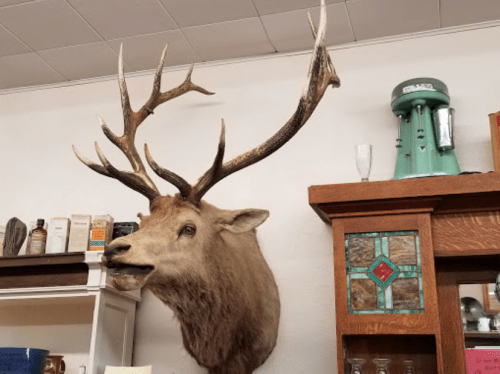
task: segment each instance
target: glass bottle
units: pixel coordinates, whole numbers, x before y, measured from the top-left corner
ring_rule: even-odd
[[[37,219],[37,226],[32,232],[31,237],[30,254],[44,254],[46,245],[47,237],[47,232],[44,228],[44,223],[45,223],[43,219]]]
[[[367,361],[365,359],[357,358],[350,358],[346,360],[352,365],[352,366],[350,374],[364,374],[363,368],[363,364]]]
[[[390,374],[389,370],[389,366],[391,362],[391,360],[386,358],[377,358],[372,360],[375,364],[376,365],[376,369],[375,374]]]
[[[404,374],[415,374],[415,369],[414,364],[412,360],[404,360]]]

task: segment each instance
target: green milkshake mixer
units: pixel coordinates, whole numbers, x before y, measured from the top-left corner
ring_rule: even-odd
[[[391,107],[398,120],[397,158],[394,179],[401,179],[434,176],[456,175],[460,173],[454,150],[453,133],[454,109],[449,107],[450,100],[447,87],[443,82],[432,78],[416,78],[401,83],[393,90]]]

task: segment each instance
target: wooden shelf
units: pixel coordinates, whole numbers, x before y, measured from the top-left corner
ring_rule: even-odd
[[[328,222],[334,217],[370,215],[378,213],[385,214],[391,213],[396,214],[421,211],[435,214],[458,213],[484,211],[500,211],[500,173],[485,173],[483,174],[470,174],[451,176],[419,178],[410,179],[327,185],[309,187],[309,203],[323,221]]]
[[[83,360],[87,369],[87,374],[103,373],[106,365],[123,366],[131,366],[136,304],[141,300],[140,291],[121,292],[112,287],[109,280],[109,269],[101,265],[102,251],[90,251],[83,253],[72,253],[7,257],[0,258],[0,326],[0,340],[12,346],[29,346],[33,340],[50,351],[55,331],[62,330],[68,334],[68,326],[83,335],[73,343],[68,335],[67,351],[54,353],[77,357],[78,362],[66,361],[68,371],[76,373]],[[24,328],[29,328],[30,333],[15,333]]]

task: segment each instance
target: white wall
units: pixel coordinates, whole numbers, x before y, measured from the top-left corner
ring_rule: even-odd
[[[256,372],[265,374],[336,373],[333,271],[331,229],[316,216],[308,204],[308,185],[352,182],[359,181],[353,156],[354,144],[368,142],[375,146],[371,180],[386,180],[392,177],[395,161],[396,119],[390,111],[390,96],[393,88],[404,80],[425,75],[440,79],[448,85],[456,112],[456,143],[458,159],[462,170],[488,171],[492,169],[488,114],[500,110],[500,31],[498,27],[423,38],[335,50],[331,54],[342,81],[342,88],[328,92],[307,125],[281,150],[269,158],[222,181],[206,195],[206,199],[220,207],[231,209],[252,207],[270,209],[271,217],[258,230],[261,247],[276,277],[281,294],[282,316],[277,347],[267,362]],[[92,172],[78,161],[71,151],[72,143],[88,157],[97,160],[92,146],[95,139],[117,167],[128,168],[123,156],[102,136],[95,114],[99,115],[119,134],[122,122],[117,83],[113,81],[0,95],[0,158],[2,174],[0,181],[0,225],[15,215],[23,221],[82,213],[93,214],[111,213],[118,221],[133,220],[137,212],[147,213],[147,200],[119,183]],[[209,167],[215,154],[222,117],[226,121],[226,160],[259,144],[275,132],[293,113],[306,77],[309,55],[294,55],[216,65],[204,65],[195,68],[193,81],[218,94],[208,97],[193,93],[164,105],[140,127],[137,142],[141,147],[145,141],[158,162],[193,182]],[[146,291],[138,312],[134,359],[135,365],[153,364],[155,373],[204,373],[182,348],[179,328],[170,311]],[[128,80],[133,106],[137,109],[148,98],[152,76],[137,76]],[[164,75],[164,88],[171,87],[183,81],[184,72],[173,71]],[[162,192],[174,193],[175,189],[153,176]]]

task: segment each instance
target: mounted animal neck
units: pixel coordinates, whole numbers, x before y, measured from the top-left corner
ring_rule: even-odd
[[[259,146],[229,161],[224,162],[225,138],[225,126],[223,121],[217,154],[211,167],[192,185],[178,175],[158,165],[145,145],[146,160],[156,174],[176,187],[180,192],[174,196],[162,196],[149,176],[134,144],[136,132],[140,124],[161,104],[188,92],[195,91],[208,95],[213,94],[191,82],[192,65],[184,82],[172,90],[161,93],[161,78],[167,47],[163,51],[154,79],[153,89],[149,99],[137,112],[132,111],[123,70],[122,48],[119,57],[119,82],[124,120],[124,134],[118,137],[100,120],[105,136],[123,152],[131,164],[132,172],[117,170],[105,157],[96,142],[95,146],[101,165],[90,161],[73,148],[77,157],[94,171],[117,180],[148,198],[150,202],[150,216],[141,217],[140,230],[130,235],[116,239],[104,250],[103,263],[114,270],[111,275],[115,286],[122,291],[147,287],[174,312],[181,325],[184,346],[200,365],[207,368],[211,374],[250,374],[268,358],[276,343],[280,311],[278,290],[274,277],[259,248],[254,230],[267,219],[269,214],[266,210],[250,209],[232,211],[219,209],[201,199],[219,181],[237,171],[258,162],[276,151],[295,135],[310,117],[329,86],[340,87],[340,80],[336,74],[325,46],[326,18],[326,5],[322,0],[320,24],[317,32],[310,21],[315,42],[307,81],[295,112],[286,124],[274,135]]]

